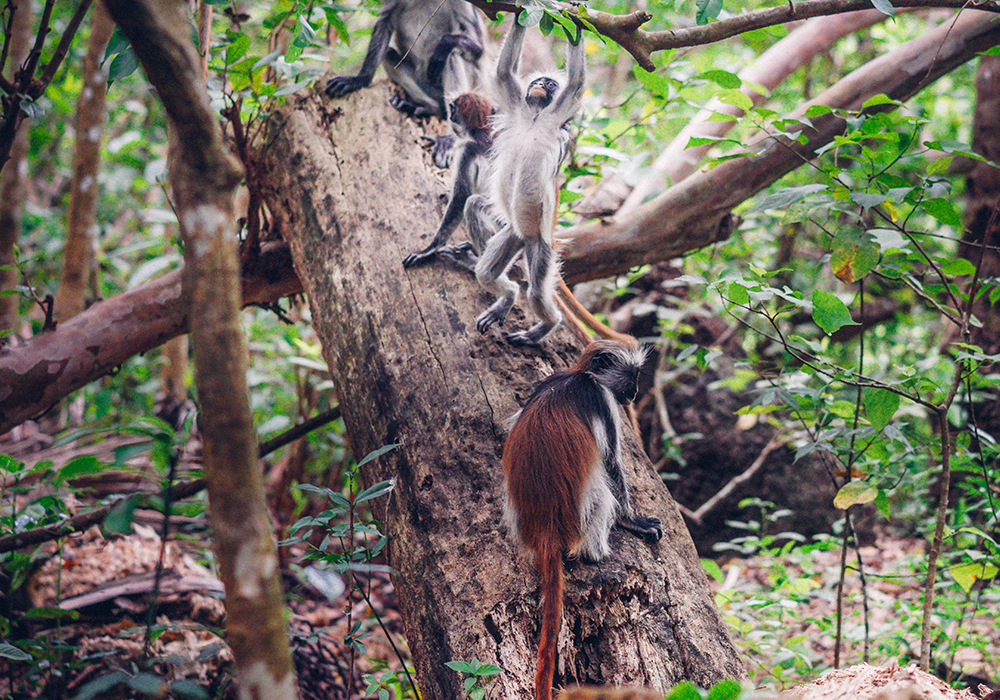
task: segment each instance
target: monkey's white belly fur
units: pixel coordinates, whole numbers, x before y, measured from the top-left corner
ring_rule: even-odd
[[[491,179],[491,196],[519,236],[526,238],[543,238],[548,241],[554,220],[556,202],[555,179],[565,152],[566,138],[560,124],[539,123],[552,120],[552,116],[544,112],[531,119],[521,116],[511,118],[508,114],[496,120],[493,151],[493,171]],[[525,203],[538,203],[537,207],[525,211]],[[552,133],[559,134],[558,138],[551,138]]]

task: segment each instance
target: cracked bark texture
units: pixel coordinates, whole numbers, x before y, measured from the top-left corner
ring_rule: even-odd
[[[313,95],[295,97],[272,118],[257,155],[268,204],[291,250],[334,381],[351,444],[358,457],[387,443],[402,442],[403,446],[361,469],[366,484],[393,477],[397,486],[386,502],[373,507],[389,538],[388,555],[423,697],[462,698],[461,677],[443,665],[449,660],[495,662],[505,671],[490,687],[491,697],[526,698],[531,695],[539,630],[538,583],[533,564],[518,553],[501,523],[501,452],[505,419],[519,408],[540,379],[576,361],[581,346],[564,329],[537,350],[508,347],[497,331],[480,336],[473,321],[490,300],[469,274],[438,264],[404,271],[401,258],[427,244],[443,212],[448,184],[421,149],[419,127],[388,106],[388,87],[381,83],[334,103]],[[634,477],[637,510],[664,520],[664,538],[652,545],[616,528],[611,537],[616,554],[598,566],[573,565],[568,572],[566,607],[555,684],[645,685],[663,689],[685,678],[705,687],[722,679],[745,676],[676,506],[631,434],[626,436],[626,462]],[[518,304],[504,330],[533,324]]]

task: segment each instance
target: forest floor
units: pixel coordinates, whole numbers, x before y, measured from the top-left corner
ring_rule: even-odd
[[[230,653],[219,637],[223,628],[222,585],[210,570],[212,560],[205,514],[194,509],[195,515],[174,516],[167,546],[161,542],[162,517],[152,511],[136,510],[131,534],[105,536],[95,527],[37,548],[28,582],[7,598],[5,615],[20,610],[20,623],[4,637],[29,640],[36,661],[0,664],[0,697],[89,698],[132,697],[132,690],[163,690],[171,682],[176,693],[196,683],[212,698],[234,699]],[[712,581],[717,599],[755,684],[776,691],[811,679],[835,665],[837,592],[841,571],[839,546],[823,546],[726,559]],[[280,549],[291,611],[292,642],[303,700],[366,697],[365,674],[385,675],[389,686],[402,677],[402,665],[387,637],[406,655],[406,645],[389,575],[375,570],[364,578],[369,605],[357,591],[340,587],[324,596],[314,584],[316,571],[304,571],[304,544]],[[919,638],[920,580],[914,570],[924,553],[925,542],[880,531],[876,545],[850,553],[844,579],[841,667],[866,659],[878,666],[915,657]],[[938,619],[948,637],[970,640],[945,654],[936,675],[976,688],[980,682],[997,687],[1000,652],[1000,618],[970,595],[965,606]],[[71,509],[83,511],[131,480],[135,488],[152,490],[153,482],[136,471],[103,471],[73,480],[77,499],[66,500]],[[50,447],[41,452],[56,465],[70,463],[82,449],[99,452],[98,459],[109,459],[128,444],[126,439],[73,447]],[[343,640],[356,625],[354,637],[362,645],[352,653]],[[864,582],[858,572],[857,555],[864,564]],[[48,490],[39,482],[30,498]],[[0,450],[9,454],[16,445],[7,443]]]

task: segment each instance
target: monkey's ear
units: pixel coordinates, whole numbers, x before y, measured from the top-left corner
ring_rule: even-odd
[[[592,358],[590,367],[590,371],[596,374],[601,374],[613,368],[616,362],[613,353],[605,351],[598,351]]]

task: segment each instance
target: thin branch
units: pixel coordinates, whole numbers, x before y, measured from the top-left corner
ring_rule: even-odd
[[[788,442],[789,436],[776,435],[767,443],[753,463],[745,471],[734,477],[714,495],[693,512],[689,511],[682,513],[695,523],[700,525],[705,515],[712,511],[720,502],[726,498],[739,486],[751,478],[762,468],[768,455],[774,450]]]
[[[28,92],[33,99],[37,99],[44,91],[52,80],[66,55],[83,19],[93,0],[81,0],[74,15],[68,24],[50,60],[44,67],[39,78],[33,81]]]
[[[72,517],[62,522],[30,530],[0,538],[0,553],[11,551],[53,540],[81,531],[103,522],[114,506],[110,505],[95,509]],[[290,429],[270,440],[260,443],[257,455],[262,458],[279,448],[340,417],[340,410],[338,406],[317,415]],[[193,496],[206,488],[206,479],[200,478],[175,484],[171,490],[170,501],[175,502]]]

